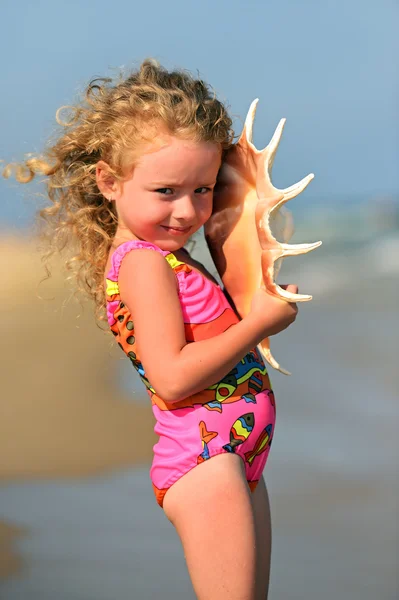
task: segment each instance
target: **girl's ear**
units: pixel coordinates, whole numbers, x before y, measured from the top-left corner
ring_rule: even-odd
[[[96,166],[96,180],[99,190],[103,196],[109,200],[113,200],[119,188],[118,182],[114,175],[112,175],[111,170],[108,164],[100,159]]]

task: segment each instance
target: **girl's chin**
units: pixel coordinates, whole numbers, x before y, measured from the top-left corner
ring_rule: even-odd
[[[189,236],[178,236],[168,237],[170,236],[159,238],[153,241],[153,243],[163,250],[166,251],[173,252],[181,248],[188,242]]]

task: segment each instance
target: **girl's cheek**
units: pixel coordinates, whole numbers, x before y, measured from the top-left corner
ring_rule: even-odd
[[[212,200],[208,202],[204,209],[203,213],[203,217],[205,222],[211,217],[213,208],[213,198]]]

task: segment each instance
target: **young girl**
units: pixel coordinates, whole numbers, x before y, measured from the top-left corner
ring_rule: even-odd
[[[203,226],[212,213],[213,194],[224,153],[232,143],[231,121],[224,107],[204,83],[183,72],[168,72],[153,61],[145,61],[137,72],[113,86],[111,80],[96,80],[89,85],[84,102],[74,108],[63,133],[43,158],[31,158],[17,169],[16,178],[25,183],[41,172],[47,176],[48,194],[54,205],[41,212],[49,224],[54,248],[73,242],[78,251],[70,263],[77,266],[77,281],[93,297],[99,316],[103,310],[116,341],[137,370],[151,398],[159,440],[155,446],[151,474],[155,498],[179,533],[196,596],[202,600],[263,600],[267,597],[271,544],[271,529],[268,496],[262,475],[274,433],[275,403],[267,372],[256,347],[261,340],[286,328],[295,320],[297,308],[260,290],[254,297],[250,314],[241,321],[214,278],[184,249],[191,236]],[[296,293],[296,285],[287,287]]]

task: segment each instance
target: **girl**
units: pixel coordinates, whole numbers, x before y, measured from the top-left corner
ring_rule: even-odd
[[[105,309],[111,331],[141,377],[151,399],[159,442],[155,445],[151,476],[155,497],[180,536],[193,586],[199,600],[263,600],[267,597],[271,544],[271,529],[268,497],[262,474],[274,432],[275,402],[267,372],[255,346],[264,338],[281,332],[295,320],[297,307],[260,291],[254,296],[251,313],[241,321],[216,281],[183,247],[211,216],[213,195],[224,153],[232,143],[231,121],[225,109],[203,81],[195,80],[186,72],[168,72],[153,61],[146,60],[130,77],[112,86],[111,80],[96,80],[89,85],[84,102],[72,109],[71,120],[63,123],[65,130],[43,158],[31,158],[17,168],[16,179],[26,183],[38,173],[45,173],[52,206],[41,213],[50,226],[52,247],[60,247],[73,240],[77,251],[69,266],[76,268],[77,282],[93,297],[99,317]],[[296,293],[296,285],[287,287]]]

